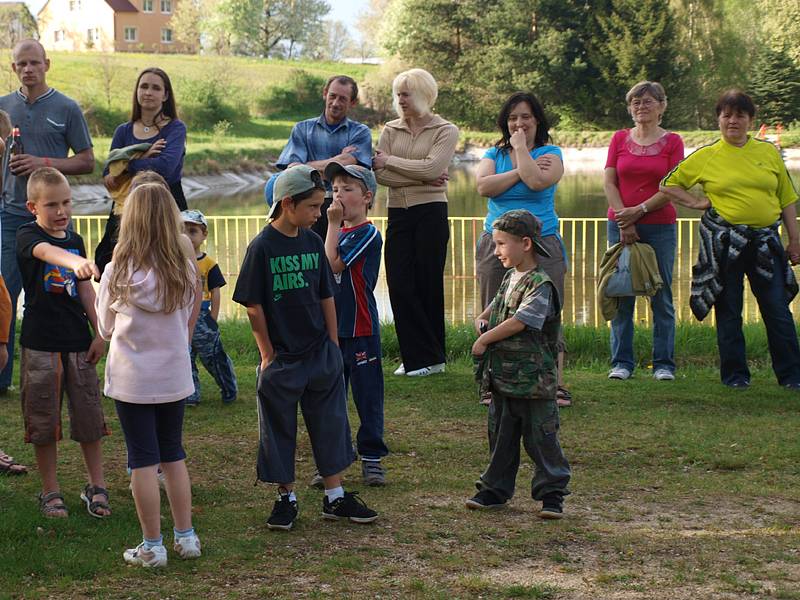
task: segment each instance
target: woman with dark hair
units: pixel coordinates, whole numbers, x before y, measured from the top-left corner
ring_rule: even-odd
[[[738,90],[729,90],[722,95],[715,106],[721,139],[692,153],[663,179],[660,190],[679,203],[694,208],[707,209],[700,222],[700,251],[697,264],[693,267],[690,306],[695,316],[701,321],[714,307],[722,383],[732,388],[747,388],[751,383],[742,328],[743,282],[745,274],[756,298],[766,330],[773,369],[779,384],[792,390],[800,390],[800,352],[794,319],[788,305],[798,291],[797,281],[787,259],[793,264],[800,262],[800,235],[798,231],[796,205],[798,196],[778,150],[772,144],[749,135],[755,116],[755,105],[748,95]],[[687,191],[698,183],[708,199],[698,199]],[[787,230],[788,244],[784,250],[780,235],[781,224]]]
[[[683,159],[684,145],[680,136],[661,127],[662,118],[667,106],[667,98],[663,87],[658,82],[642,81],[633,86],[626,95],[626,104],[635,126],[616,131],[610,142],[604,176],[604,189],[608,204],[608,242],[630,244],[640,241],[649,244],[654,250],[663,285],[650,301],[653,314],[653,343],[652,366],[653,377],[659,381],[674,380],[676,367],[674,359],[675,320],[671,287],[674,261],[677,244],[676,211],[668,196],[659,191],[659,181]],[[615,380],[626,380],[633,374],[635,362],[633,341],[635,297],[620,298],[617,314],[611,322],[611,368],[608,377]]]
[[[176,104],[171,82],[166,72],[154,66],[143,70],[138,76],[133,94],[131,117],[129,121],[118,126],[112,139],[110,153],[117,150],[119,155],[124,157],[126,165],[122,174],[112,175],[108,165],[104,171],[104,183],[112,196],[118,196],[123,188],[137,172],[151,170],[161,175],[166,181],[180,211],[188,209],[181,183],[186,141],[186,128],[184,123],[178,119]],[[101,272],[111,257],[118,230],[121,207],[114,203],[106,227],[106,233],[95,251],[95,260]],[[146,151],[136,152],[135,147],[142,144],[150,144]]]
[[[540,257],[540,263],[553,282],[558,292],[560,306],[564,300],[564,283],[567,265],[564,247],[558,232],[559,221],[554,202],[556,187],[564,171],[560,148],[550,144],[549,126],[542,104],[532,93],[516,92],[509,97],[501,108],[497,122],[502,137],[493,147],[487,150],[479,164],[476,176],[478,193],[488,198],[488,210],[483,231],[476,247],[476,271],[479,283],[481,307],[485,308],[496,295],[506,271],[494,253],[495,247],[492,237],[492,224],[499,217],[512,209],[527,209],[542,222],[542,236],[550,257]],[[559,377],[558,398],[560,406],[570,405],[571,397],[562,380],[564,347],[563,332],[559,337]]]

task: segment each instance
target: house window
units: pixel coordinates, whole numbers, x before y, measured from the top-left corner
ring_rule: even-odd
[[[65,33],[64,30],[56,30],[54,33],[55,42],[59,42],[64,41],[65,37]]]
[[[127,42],[135,42],[137,39],[137,27],[124,27],[124,40]]]
[[[81,9],[81,0],[70,0],[69,3],[69,10],[72,11],[77,11]]]
[[[161,43],[172,43],[173,39],[173,31],[168,28],[162,28],[161,31]]]
[[[165,14],[169,14],[172,13],[172,0],[160,0],[161,12]]]
[[[87,31],[87,43],[91,45],[100,40],[100,34],[98,28],[88,28]]]
[[[143,12],[147,13],[151,13],[154,12],[154,0],[143,0]]]

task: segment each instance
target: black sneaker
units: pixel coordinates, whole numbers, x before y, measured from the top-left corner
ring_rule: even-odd
[[[323,501],[323,507],[322,516],[327,519],[334,520],[349,520],[356,523],[370,523],[374,521],[378,518],[378,513],[369,508],[363,500],[358,496],[358,492],[345,492],[344,496],[330,503],[326,496]]]
[[[274,504],[273,509],[267,521],[268,528],[272,530],[283,530],[287,531],[291,530],[296,519],[299,513],[298,504],[296,500],[292,502],[288,494],[280,494],[278,499]]]
[[[538,514],[539,518],[546,519],[555,520],[563,518],[563,498],[561,495],[554,494],[543,497],[543,503],[542,508]]]
[[[493,492],[487,489],[484,489],[479,491],[476,495],[466,501],[466,507],[470,509],[484,510],[497,509],[505,507],[506,501],[501,499]]]

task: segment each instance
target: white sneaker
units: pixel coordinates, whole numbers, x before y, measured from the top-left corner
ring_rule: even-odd
[[[441,363],[433,365],[424,367],[406,373],[407,376],[412,377],[422,377],[445,372],[445,363]]]
[[[608,376],[609,379],[622,380],[626,380],[630,378],[632,374],[630,370],[624,367],[618,366],[612,368],[609,373]]]
[[[394,375],[401,376],[406,374],[404,364],[401,363],[398,368],[394,371]]]
[[[144,541],[135,548],[125,550],[123,554],[124,560],[131,565],[142,566],[147,568],[156,567],[165,567],[167,564],[167,549],[162,545],[154,546],[149,550],[144,549]]]
[[[201,556],[201,545],[198,536],[193,534],[193,535],[181,537],[176,537],[174,543],[174,549],[182,559],[187,559],[196,558]]]
[[[663,368],[656,370],[653,374],[654,379],[661,381],[670,381],[675,379],[675,375],[667,369]]]

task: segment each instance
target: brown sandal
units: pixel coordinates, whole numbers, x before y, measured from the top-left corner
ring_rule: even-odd
[[[99,486],[93,486],[88,483],[80,497],[85,503],[89,514],[94,517],[102,519],[111,516],[111,508],[109,504],[109,495],[107,490]],[[96,501],[92,499],[97,495],[104,496],[105,501]],[[109,514],[101,514],[97,509],[107,510]]]
[[[572,405],[572,396],[568,389],[562,386],[558,386],[557,391],[556,397],[557,405],[560,407],[567,407]]]
[[[24,465],[17,463],[12,456],[8,455],[1,450],[0,451],[0,475],[22,475],[27,474],[28,468]]]
[[[48,518],[67,518],[69,515],[68,509],[64,502],[64,498],[60,491],[56,490],[45,494],[40,493],[38,497],[40,508],[42,515]],[[61,501],[54,504],[47,504],[56,499]]]

